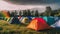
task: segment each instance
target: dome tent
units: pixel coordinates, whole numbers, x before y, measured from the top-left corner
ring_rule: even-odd
[[[9,21],[9,23],[11,23],[13,18],[12,16]]]
[[[33,19],[30,17],[22,17],[18,20],[22,23],[28,23]]]
[[[47,16],[41,16],[41,18],[43,18],[47,23],[48,19]]]
[[[54,17],[52,16],[48,16],[47,19],[47,24],[50,25],[54,24],[55,22]]]
[[[27,27],[28,28],[36,30],[39,30],[50,29],[50,27],[43,18],[34,18]]]
[[[21,16],[18,16],[18,19],[21,19]]]
[[[51,25],[51,27],[56,28],[60,28],[60,20],[58,20],[55,24]]]
[[[32,20],[32,16],[27,16],[27,18],[31,21]]]
[[[21,21],[22,21],[24,17],[22,17],[18,20]]]
[[[33,20],[35,17],[32,17]]]
[[[9,23],[14,24],[20,24],[20,22],[18,18],[19,17],[12,17],[9,22]]]
[[[60,17],[56,17],[58,16],[54,17],[55,22],[59,20]]]
[[[60,17],[56,17],[55,19],[55,23],[52,25],[51,26],[51,27],[56,28],[60,28]]]
[[[21,23],[29,23],[30,21],[28,17],[24,17],[23,19],[22,17]]]
[[[11,16],[10,18],[6,18],[6,16],[4,20],[8,22],[11,20]]]

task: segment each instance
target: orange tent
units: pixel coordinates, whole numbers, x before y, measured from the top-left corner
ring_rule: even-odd
[[[37,18],[33,19],[29,25],[26,27],[29,28],[36,30],[39,30],[50,29],[49,25],[47,24],[45,20],[42,19],[44,18]]]

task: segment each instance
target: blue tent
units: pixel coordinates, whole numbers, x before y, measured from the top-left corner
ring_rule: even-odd
[[[20,22],[18,18],[16,17],[12,17],[12,19],[10,21],[11,24],[20,24]]]
[[[27,16],[27,18],[31,21],[32,20],[32,16]]]
[[[36,18],[37,17],[32,17],[32,19]]]
[[[54,17],[50,16],[48,17],[47,18],[48,21],[47,22],[48,25],[51,25],[55,23]]]

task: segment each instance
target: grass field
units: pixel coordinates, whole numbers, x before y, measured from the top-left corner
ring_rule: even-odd
[[[36,31],[31,29],[27,29],[26,26],[28,25],[23,24],[25,25],[21,24],[16,25],[18,24],[9,24],[8,22],[1,20],[0,21],[0,34],[60,34],[60,29],[53,29],[40,31]]]

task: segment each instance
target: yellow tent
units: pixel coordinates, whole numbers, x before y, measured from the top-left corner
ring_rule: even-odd
[[[29,23],[29,19],[26,17],[24,17],[21,22],[22,23]]]

